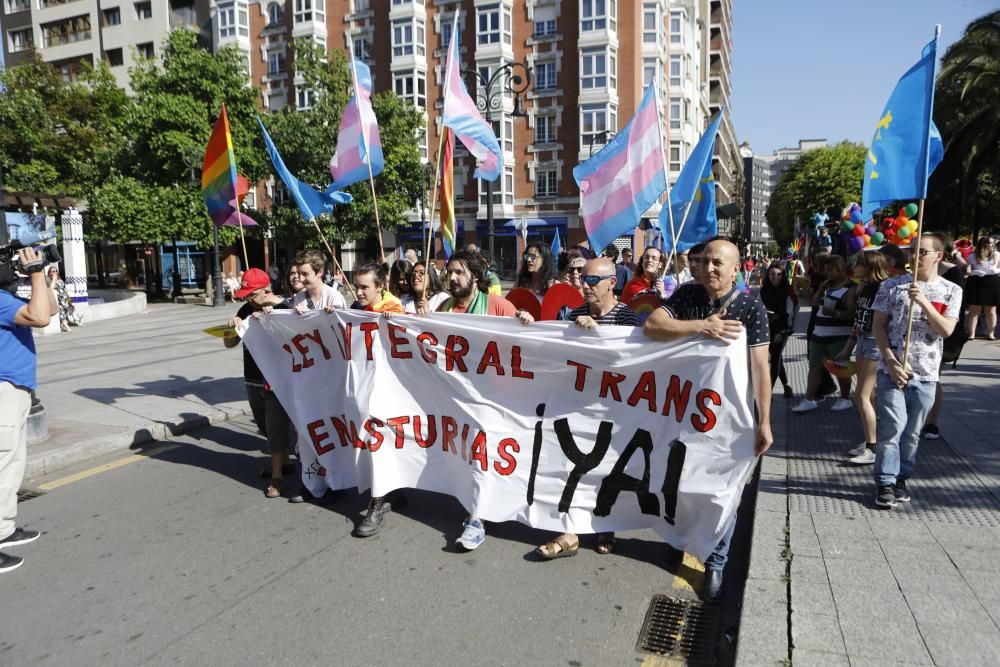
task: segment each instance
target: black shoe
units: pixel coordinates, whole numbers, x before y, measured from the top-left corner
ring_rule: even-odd
[[[783,393],[784,397],[787,398],[791,398],[794,396],[794,392],[790,386],[784,386]]]
[[[879,486],[876,496],[875,503],[876,507],[891,509],[896,507],[897,503],[897,499],[895,493],[895,487],[891,485]]]
[[[353,532],[354,536],[359,537],[368,537],[377,533],[381,527],[388,508],[381,497],[373,497],[369,504],[366,516]]]
[[[0,572],[5,572],[13,570],[20,566],[23,562],[23,558],[7,554],[0,553]]]
[[[676,574],[683,561],[684,552],[668,544],[665,544],[666,550],[664,557],[664,568]]]
[[[938,426],[934,424],[926,424],[921,432],[921,438],[931,440],[935,440],[940,438],[940,432]]]
[[[0,541],[0,548],[5,548],[27,544],[36,541],[40,536],[40,532],[32,530],[26,530],[22,528],[16,528],[13,533],[6,538]]]
[[[897,502],[909,502],[911,498],[907,488],[905,480],[898,480],[894,487],[894,497]]]
[[[723,570],[706,570],[703,594],[704,599],[709,602],[716,602],[721,599],[722,595],[723,577]]]

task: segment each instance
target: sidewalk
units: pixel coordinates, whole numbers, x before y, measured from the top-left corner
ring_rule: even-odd
[[[50,437],[46,442],[28,446],[27,480],[49,473],[79,461],[130,448],[248,413],[242,374],[242,355],[239,349],[225,350],[220,339],[202,333],[203,328],[224,323],[238,310],[232,303],[221,309],[195,305],[150,304],[147,313],[92,323],[55,336],[37,336],[39,397],[47,411]]]
[[[863,440],[855,411],[832,413],[827,400],[811,413],[792,414],[793,402],[775,393],[772,413],[776,443],[761,469],[748,576],[745,588],[737,657],[737,664],[858,665],[894,663],[950,665],[996,664],[1000,650],[1000,437],[997,416],[1000,406],[1000,343],[969,342],[956,369],[943,372],[944,403],[940,423],[942,440],[921,440],[917,469],[908,486],[914,499],[893,510],[875,510],[872,466],[847,466],[845,452]],[[788,373],[797,393],[805,391],[805,336],[797,336],[784,350]]]

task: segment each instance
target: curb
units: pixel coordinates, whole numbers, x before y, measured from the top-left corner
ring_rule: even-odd
[[[225,422],[251,414],[249,408],[230,408],[213,406],[213,414],[195,414],[177,423],[168,423],[153,421],[148,422],[147,426],[132,431],[126,430],[97,438],[83,439],[70,444],[49,449],[45,447],[47,443],[40,443],[34,447],[46,451],[32,453],[32,446],[28,447],[25,479],[33,479],[52,474],[75,464],[94,458],[126,450],[130,451],[141,450],[143,445],[152,442],[169,440],[173,437],[204,427]]]

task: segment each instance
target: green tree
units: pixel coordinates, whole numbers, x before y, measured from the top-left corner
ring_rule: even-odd
[[[860,202],[866,149],[863,145],[845,142],[836,145],[808,151],[799,158],[785,173],[772,194],[766,214],[767,221],[776,240],[783,245],[788,244],[794,236],[796,220],[809,220],[815,212],[825,211],[830,208],[842,209],[853,201]]]
[[[1000,87],[1000,11],[994,11],[970,23],[961,39],[951,45],[944,56],[935,91],[935,121],[941,132],[945,147],[944,159],[932,176],[929,191],[928,211],[932,216],[930,224],[954,229],[955,234],[970,231],[977,237],[983,221],[994,218],[1000,199],[997,186],[1000,182]]]
[[[340,116],[351,95],[351,76],[346,58],[340,50],[328,56],[310,40],[299,39],[294,45],[296,73],[304,79],[306,87],[313,91],[315,101],[310,109],[300,111],[288,107],[263,119],[288,168],[296,177],[318,188],[325,188],[330,182],[329,162],[336,145]],[[391,229],[406,222],[405,214],[419,196],[423,179],[416,134],[426,126],[422,112],[390,91],[373,95],[373,106],[378,122],[386,169],[374,180],[382,229]],[[317,222],[329,238],[344,241],[363,239],[375,232],[375,216],[370,183],[366,180],[347,188],[355,199],[350,205],[337,207],[333,214],[320,216]],[[283,237],[306,240],[315,237],[311,227],[306,225],[293,201],[273,206],[268,222],[278,229]]]

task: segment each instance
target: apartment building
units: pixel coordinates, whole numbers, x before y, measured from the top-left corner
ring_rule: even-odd
[[[25,63],[33,49],[46,61],[61,69],[65,79],[75,81],[82,70],[82,62],[95,64],[103,60],[108,63],[120,86],[129,88],[129,70],[139,59],[159,59],[163,42],[169,31],[178,27],[196,28],[207,38],[210,30],[208,0],[2,0],[3,57],[7,67],[13,67]]]

